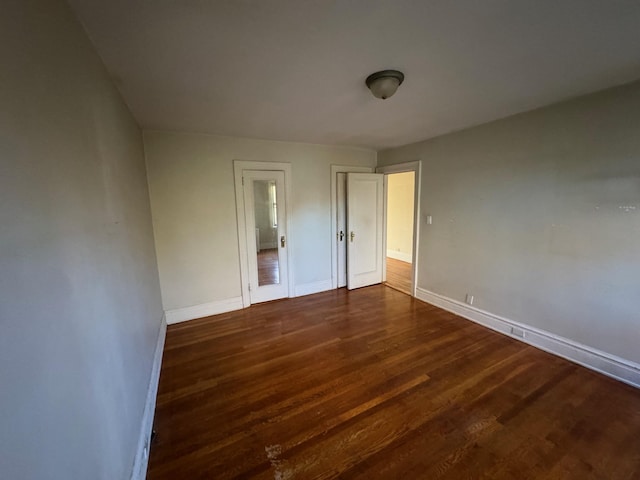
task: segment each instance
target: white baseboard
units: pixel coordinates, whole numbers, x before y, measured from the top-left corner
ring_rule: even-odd
[[[155,349],[151,375],[146,398],[137,448],[131,478],[131,480],[143,480],[146,478],[149,453],[149,445],[153,424],[161,365],[165,341],[167,324],[163,315]]]
[[[332,283],[330,279],[327,280],[319,281],[295,286],[295,295],[296,297],[308,295],[330,290],[332,289]]]
[[[202,304],[165,311],[166,319],[166,323],[170,325],[189,320],[225,313],[230,311],[242,309],[243,305],[242,297],[235,297],[227,299]]]
[[[271,249],[275,249],[278,247],[278,243],[276,242],[266,242],[262,243],[261,241],[260,246],[260,250]]]
[[[630,385],[640,388],[640,365],[636,363],[596,349],[546,331],[493,314],[458,301],[421,288],[416,288],[416,298],[436,306],[528,344],[619,380]]]
[[[387,250],[386,255],[387,257],[402,261],[409,263],[412,263],[413,259],[411,254],[397,251],[389,250]]]

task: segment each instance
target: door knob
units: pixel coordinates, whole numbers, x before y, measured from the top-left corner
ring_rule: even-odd
[[[354,241],[355,233],[352,231],[351,230],[350,237],[352,243]]]
[[[344,236],[344,232],[342,231],[340,231],[339,234],[339,241],[343,241]]]
[[[282,249],[283,248],[285,247],[286,243],[285,236],[281,236],[280,241]]]

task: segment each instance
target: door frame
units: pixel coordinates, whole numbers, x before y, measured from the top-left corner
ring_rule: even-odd
[[[331,289],[337,289],[338,281],[337,277],[338,267],[337,212],[337,173],[374,173],[374,167],[338,165],[330,165],[331,177],[331,262]]]
[[[285,215],[288,246],[287,250],[288,298],[294,297],[293,253],[292,230],[292,201],[291,189],[292,171],[290,163],[276,162],[266,162],[235,160],[233,161],[236,204],[237,226],[237,233],[240,263],[241,291],[243,306],[245,308],[251,305],[249,286],[250,280],[248,262],[248,251],[245,213],[243,181],[243,171],[248,170],[271,171],[284,171],[285,185],[284,184],[286,209]]]
[[[384,232],[383,239],[383,276],[383,282],[386,281],[386,262],[387,240],[387,196],[388,192],[387,177],[388,174],[402,173],[414,171],[414,191],[413,246],[412,279],[411,296],[415,297],[418,284],[418,264],[419,254],[420,220],[421,216],[420,209],[420,193],[422,161],[418,161],[408,162],[378,167],[376,169],[376,173],[381,173],[385,174],[384,184],[383,223]]]

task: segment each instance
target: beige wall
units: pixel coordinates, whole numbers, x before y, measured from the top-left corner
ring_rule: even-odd
[[[331,280],[331,253],[330,164],[375,166],[376,152],[368,150],[206,135],[146,131],[144,135],[154,228],[164,307],[168,310],[214,302],[241,296],[240,270],[233,170],[233,160],[242,160],[292,163],[292,223],[289,235],[295,260],[294,277],[296,286]]]
[[[128,479],[131,474],[162,314],[145,170],[142,134],[112,84],[83,30],[63,0],[22,0],[2,2],[0,56],[0,274],[0,477],[8,479]]]
[[[380,166],[422,159],[421,200],[422,216],[433,215],[433,225],[420,224],[419,287],[463,302],[466,293],[473,293],[478,308],[542,329],[635,362],[640,362],[639,336],[640,319],[640,82],[419,143],[378,153]]]
[[[387,255],[408,262],[412,262],[413,238],[414,204],[414,196],[415,172],[402,172],[404,173],[389,174],[387,177]]]

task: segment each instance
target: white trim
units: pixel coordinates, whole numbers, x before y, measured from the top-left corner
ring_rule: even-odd
[[[375,169],[371,167],[353,166],[337,165],[330,165],[331,177],[331,289],[336,289],[338,284],[337,275],[338,270],[337,239],[337,173],[372,173]]]
[[[167,324],[163,315],[155,349],[150,379],[148,387],[137,448],[132,472],[131,476],[131,480],[143,480],[146,478],[149,454],[149,446],[153,423],[159,379],[166,334],[166,330]]]
[[[413,258],[412,254],[404,252],[396,251],[387,249],[386,252],[386,256],[390,258],[402,261],[407,263],[411,263],[413,262]]]
[[[419,255],[421,209],[421,182],[422,160],[408,162],[379,167],[376,168],[376,172],[385,174],[384,216],[384,222],[385,226],[384,237],[385,251],[386,249],[386,236],[387,186],[386,175],[396,173],[400,173],[414,171],[414,210],[413,257],[411,261],[412,265],[412,296],[417,296],[418,275],[419,271],[418,267]],[[384,262],[385,269],[384,274],[386,281],[386,262]]]
[[[285,189],[287,245],[288,285],[289,297],[294,297],[294,267],[292,233],[293,229],[292,214],[293,207],[292,198],[292,168],[290,163],[247,161],[239,160],[233,160],[234,174],[239,251],[241,282],[241,291],[243,307],[248,307],[251,303],[249,288],[248,248],[246,241],[246,227],[242,178],[244,170],[284,171],[285,179]]]
[[[332,284],[331,280],[325,280],[321,281],[313,282],[295,286],[295,295],[296,297],[308,295],[322,292],[327,291],[332,289]]]
[[[278,244],[275,240],[274,242],[268,242],[260,243],[260,250],[273,249],[278,248]]]
[[[228,312],[241,309],[243,308],[243,302],[242,297],[235,297],[227,299],[191,306],[169,310],[165,311],[166,321],[169,325],[190,320]]]
[[[382,246],[384,252],[387,252],[387,242],[388,220],[387,212],[388,208],[388,176],[383,174],[383,191],[382,214],[383,227],[382,236]],[[384,254],[384,258],[381,259],[382,269],[382,282],[386,284],[387,278],[387,270],[386,253]]]
[[[636,387],[640,388],[640,364],[630,361],[540,329],[505,318],[424,289],[418,287],[416,298],[436,306],[545,351],[556,355]]]

